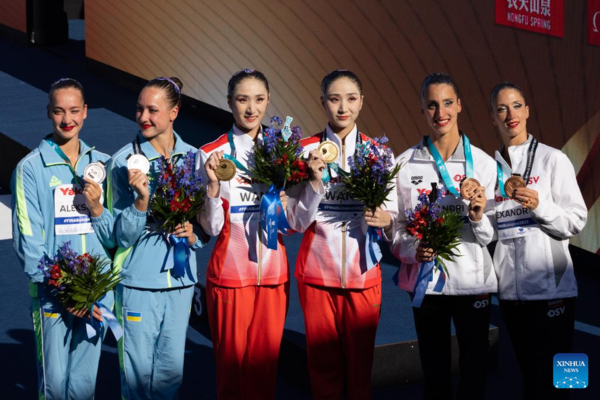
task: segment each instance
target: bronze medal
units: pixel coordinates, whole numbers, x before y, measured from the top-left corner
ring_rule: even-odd
[[[319,144],[318,149],[321,153],[323,157],[323,161],[327,164],[334,162],[337,160],[339,154],[339,150],[337,145],[333,141],[326,140]]]
[[[508,198],[514,199],[516,189],[522,187],[526,187],[526,183],[521,176],[517,175],[514,175],[507,179],[504,185],[505,187],[505,193],[510,197]]]
[[[216,177],[221,181],[230,181],[236,174],[237,169],[233,161],[226,159],[221,159],[219,164],[215,172]]]
[[[474,194],[477,188],[481,186],[479,181],[473,178],[466,178],[461,182],[460,187],[460,192],[462,197],[466,199],[470,199]]]

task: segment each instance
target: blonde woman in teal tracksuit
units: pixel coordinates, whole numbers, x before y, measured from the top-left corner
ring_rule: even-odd
[[[81,84],[75,80],[66,78],[55,82],[49,90],[48,116],[53,126],[53,132],[41,141],[40,145],[20,161],[14,172],[11,187],[14,248],[29,280],[29,291],[32,298],[32,315],[35,335],[38,372],[38,399],[93,399],[95,391],[95,385],[104,328],[95,337],[88,339],[85,326],[90,320],[89,313],[79,312],[64,308],[43,286],[44,275],[38,268],[42,256],[54,257],[59,247],[69,240],[73,250],[79,254],[88,253],[110,258],[105,248],[113,247],[112,234],[113,219],[111,215],[102,205],[102,186],[82,176],[85,168],[92,163],[107,163],[109,156],[99,152],[78,138],[87,114],[87,109]],[[64,218],[56,202],[82,210],[76,218]],[[101,302],[111,309],[114,295],[110,293]],[[101,311],[96,306],[92,314],[95,319],[102,321]],[[79,223],[65,225],[60,223],[76,219]],[[67,195],[81,190],[81,195],[74,196]]]
[[[157,223],[148,214],[149,200],[158,186],[157,174],[160,156],[165,156],[172,164],[181,165],[183,155],[189,151],[197,152],[195,148],[185,143],[173,130],[173,122],[177,117],[181,100],[181,82],[176,78],[155,78],[144,87],[138,98],[136,119],[141,130],[131,143],[126,145],[113,156],[110,171],[109,200],[115,220],[115,240],[119,247],[115,259],[115,268],[122,268],[122,280],[116,291],[116,313],[124,328],[124,336],[119,342],[119,352],[121,367],[122,397],[129,399],[175,399],[182,380],[185,343],[196,274],[196,264],[195,251],[203,245],[193,231],[189,221],[171,234],[186,238],[190,248],[189,267],[182,276],[178,276],[169,266],[169,246],[165,240],[163,232],[157,229]],[[149,165],[148,174],[140,169],[128,168],[128,159],[134,156],[139,159],[145,157]]]

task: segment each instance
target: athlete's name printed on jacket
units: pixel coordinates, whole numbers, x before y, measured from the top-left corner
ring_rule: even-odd
[[[341,190],[327,191],[325,192],[324,199],[326,201],[348,201],[353,200],[349,193],[348,193],[343,189],[339,189]]]
[[[67,185],[58,186],[54,191],[55,215],[54,222],[56,235],[86,234],[94,232],[91,223],[86,198],[80,185]]]
[[[520,208],[507,209],[509,210],[502,211],[498,211],[496,212],[496,216],[497,220],[504,219],[511,217],[513,217],[525,215],[529,215],[529,211],[527,208],[519,207]]]

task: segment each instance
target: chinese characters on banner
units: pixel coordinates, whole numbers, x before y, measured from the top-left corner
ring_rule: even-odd
[[[495,5],[495,22],[498,24],[550,35],[560,37],[564,37],[564,0],[496,0]]]
[[[587,27],[587,40],[588,44],[600,46],[600,0],[588,0]]]

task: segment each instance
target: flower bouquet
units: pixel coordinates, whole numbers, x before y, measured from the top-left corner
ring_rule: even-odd
[[[189,150],[183,157],[181,166],[173,165],[165,158],[161,157],[159,161],[158,186],[154,193],[150,203],[150,213],[160,225],[158,229],[164,232],[166,241],[172,245],[173,257],[167,257],[166,269],[172,269],[172,275],[177,278],[183,277],[189,268],[189,260],[190,250],[186,238],[176,237],[170,234],[179,226],[193,219],[200,211],[204,204],[206,191],[202,183],[202,178],[194,173],[195,153]]]
[[[399,164],[394,165],[394,161],[393,154],[390,148],[385,145],[388,141],[388,137],[381,137],[359,144],[353,156],[348,158],[348,164],[350,168],[350,174],[345,176],[342,181],[346,187],[346,191],[355,199],[365,204],[366,208],[374,211],[388,200],[388,196],[395,186],[393,182],[401,167]]]
[[[122,336],[122,330],[111,311],[100,302],[120,281],[119,272],[110,268],[110,261],[87,253],[79,254],[70,248],[71,243],[68,241],[59,247],[56,255],[51,258],[46,255],[41,259],[38,268],[44,273],[46,286],[50,289],[50,293],[66,308],[71,308],[75,311],[89,310],[92,317],[93,307],[97,306],[101,309],[103,318],[111,328],[117,340]],[[96,328],[103,325],[91,317],[92,330],[88,328],[88,337],[96,336]]]
[[[290,129],[291,117],[287,117],[286,124],[282,127],[282,119],[274,115],[271,119],[269,127],[265,129],[262,143],[257,144],[255,151],[255,166],[252,171],[253,176],[259,181],[268,185],[272,185],[280,190],[285,190],[301,182],[308,180],[309,176],[307,172],[307,164],[302,158],[303,148],[299,142],[303,133],[299,126],[295,126]]]
[[[406,228],[408,235],[415,237],[415,241],[421,241],[434,250],[435,257],[433,261],[422,263],[414,290],[413,307],[420,307],[429,281],[433,278],[434,269],[441,269],[441,276],[433,290],[440,293],[445,283],[446,277],[449,273],[444,261],[453,261],[454,257],[461,256],[456,251],[461,242],[460,230],[463,224],[463,219],[456,211],[444,210],[438,202],[443,196],[438,191],[434,183],[432,189],[429,195],[423,193],[418,197],[419,203],[416,207],[405,211],[407,219]]]
[[[183,162],[181,166],[173,165],[162,156],[159,161],[158,186],[152,198],[150,205],[151,214],[155,219],[161,223],[159,229],[166,232],[171,232],[175,230],[177,226],[181,225],[193,219],[202,208],[204,204],[205,194],[205,189],[202,183],[202,178],[194,173],[195,154],[190,150],[183,157]]]
[[[263,141],[256,146],[255,153],[255,166],[251,171],[254,178],[259,181],[269,185],[267,193],[261,198],[261,225],[267,236],[267,245],[269,249],[277,250],[277,232],[280,231],[285,234],[290,227],[285,216],[279,196],[280,192],[301,182],[308,180],[307,165],[302,158],[303,148],[299,142],[303,133],[298,125],[290,128],[292,117],[286,117],[286,123],[282,125],[282,119],[275,116],[271,118],[270,125],[263,134]]]
[[[342,181],[345,186],[345,191],[353,198],[363,203],[365,207],[373,211],[382,206],[395,186],[393,182],[401,167],[399,163],[395,165],[392,150],[384,144],[389,140],[385,137],[380,137],[357,145],[354,155],[348,158],[348,164],[350,168],[350,173],[342,173]],[[366,249],[367,259],[367,270],[371,269],[381,260],[382,256],[380,245],[381,237],[381,229],[370,226],[367,231]]]

